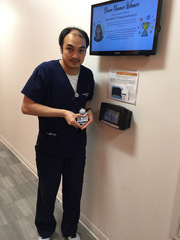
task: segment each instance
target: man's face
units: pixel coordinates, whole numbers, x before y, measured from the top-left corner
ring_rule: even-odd
[[[67,74],[76,74],[78,73],[80,69],[80,65],[83,63],[86,52],[86,42],[84,38],[78,35],[81,33],[76,30],[74,30],[68,34],[64,39],[63,46],[63,50],[61,47],[62,59],[62,65],[64,69]]]

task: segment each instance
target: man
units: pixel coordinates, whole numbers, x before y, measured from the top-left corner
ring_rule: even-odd
[[[89,39],[86,32],[78,28],[70,27],[65,29],[60,33],[59,40],[60,50],[62,55],[62,59],[42,63],[36,68],[28,81],[22,91],[24,95],[22,106],[22,112],[26,114],[38,116],[39,120],[39,132],[36,145],[36,161],[39,180],[37,204],[35,222],[39,236],[38,240],[43,239],[49,240],[56,227],[56,222],[53,214],[56,197],[62,176],[63,216],[61,226],[62,233],[65,239],[80,240],[77,229],[80,213],[80,202],[82,189],[85,161],[86,131],[86,127],[93,122],[93,113],[90,107],[90,101],[93,97],[94,83],[92,71],[82,65],[84,60],[87,48],[89,44]],[[83,116],[88,116],[88,122],[81,125],[76,121],[78,117],[82,116],[78,111],[82,108],[86,109],[86,112]]]

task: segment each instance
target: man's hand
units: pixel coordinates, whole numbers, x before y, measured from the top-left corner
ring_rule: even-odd
[[[65,111],[64,117],[66,121],[68,124],[73,126],[78,129],[79,127],[82,130],[84,130],[88,125],[92,123],[94,119],[93,118],[93,113],[91,109],[89,109],[88,112],[87,112],[83,115],[79,114],[81,113],[76,114],[70,111]],[[84,116],[88,116],[88,122],[84,124],[79,124],[76,119],[78,118],[76,117],[81,117]]]
[[[90,108],[83,116],[88,116],[88,122],[84,124],[81,126],[81,130],[83,130],[84,129],[94,121],[93,112]]]
[[[72,112],[67,110],[66,112],[65,110],[64,117],[65,119],[68,124],[74,126],[75,128],[79,128],[82,129],[82,125],[79,124],[76,120],[76,118],[82,116],[80,113],[76,114]]]

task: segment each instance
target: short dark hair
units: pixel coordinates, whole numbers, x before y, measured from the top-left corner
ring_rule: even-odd
[[[59,44],[63,49],[63,45],[64,39],[66,36],[67,35],[74,30],[76,30],[80,32],[80,35],[79,36],[83,37],[85,39],[86,43],[86,48],[88,48],[89,44],[89,38],[86,32],[83,30],[76,27],[66,27],[68,28],[63,29],[60,34],[59,37]]]

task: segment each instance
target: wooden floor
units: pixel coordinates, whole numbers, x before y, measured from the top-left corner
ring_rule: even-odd
[[[36,204],[37,184],[37,177],[22,163],[20,161],[0,140],[0,240],[37,240],[38,236],[34,222],[35,208]],[[62,215],[61,204],[58,200],[56,201],[55,214],[57,225],[56,230],[51,239],[52,240],[63,240],[60,230],[61,218]],[[78,232],[81,237],[81,240],[96,240],[81,224],[79,224]]]

